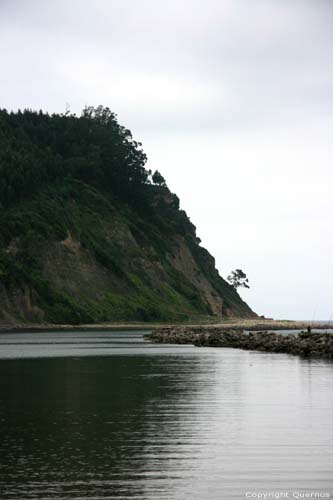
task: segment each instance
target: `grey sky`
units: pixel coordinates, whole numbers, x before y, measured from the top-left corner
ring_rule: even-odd
[[[26,107],[63,112],[68,102],[72,111],[79,112],[87,104],[108,106],[118,114],[120,122],[131,129],[136,139],[142,141],[149,160],[148,167],[161,170],[171,188],[180,196],[182,204],[195,224],[203,243],[216,258],[217,266],[224,277],[234,268],[241,267],[248,275],[253,288],[241,294],[258,313],[279,318],[329,319],[333,310],[332,282],[333,276],[331,260],[333,241],[331,226],[333,174],[331,164],[333,149],[332,135],[333,115],[333,2],[326,0],[172,0],[165,2],[159,0],[52,0],[0,0],[0,45],[1,49],[0,106],[13,109]]]

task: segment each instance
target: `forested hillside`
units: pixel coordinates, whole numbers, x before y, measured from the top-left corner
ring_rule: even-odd
[[[16,113],[0,112],[0,321],[68,323],[115,321],[180,321],[210,316],[238,316],[249,317],[255,315],[232,287],[221,278],[215,268],[214,260],[206,250],[200,246],[194,227],[183,210],[179,210],[179,199],[168,189],[160,172],[153,173],[145,169],[146,157],[139,143],[133,140],[130,131],[118,124],[116,117],[108,108],[85,108],[80,118],[72,114],[52,115],[28,110]]]

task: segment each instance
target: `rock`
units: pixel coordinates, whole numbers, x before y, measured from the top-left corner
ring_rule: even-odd
[[[236,348],[269,352],[284,353],[306,357],[318,357],[322,358],[333,359],[333,335],[326,333],[313,333],[306,331],[296,334],[283,335],[278,333],[265,331],[256,331],[246,332],[233,329],[225,329],[221,327],[211,327],[177,327],[163,328],[155,331],[146,337],[152,342],[161,343],[184,344],[193,344],[199,347],[213,347]]]

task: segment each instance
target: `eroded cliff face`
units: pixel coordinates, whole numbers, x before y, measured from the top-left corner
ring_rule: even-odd
[[[44,320],[44,312],[37,306],[35,304],[34,290],[29,287],[30,286],[25,285],[7,288],[2,284],[0,284],[0,302],[1,306],[0,313],[0,325],[11,325],[16,323],[19,318],[26,321],[38,322]]]
[[[2,281],[0,285],[0,321],[5,322],[42,322],[67,323],[115,321],[183,321],[208,317],[216,318],[236,316],[253,317],[254,314],[233,289],[220,277],[215,267],[214,259],[199,245],[194,226],[190,222],[182,232],[163,228],[117,202],[101,214],[100,206],[92,199],[82,200],[81,186],[76,186],[77,194],[71,189],[71,197],[62,201],[67,227],[58,235],[49,233],[39,239],[36,235],[14,235],[3,250],[8,268],[2,272]],[[166,199],[160,196],[156,203],[163,203],[168,210],[173,200],[171,193]],[[46,211],[38,222],[52,223],[52,213]],[[189,220],[183,215],[183,222]]]
[[[174,247],[174,252],[170,259],[171,262],[174,267],[187,278],[194,288],[198,289],[206,301],[209,305],[213,315],[219,317],[223,317],[223,297],[218,294],[213,285],[206,277],[201,270],[184,238],[179,235],[176,239],[176,243]]]
[[[116,115],[107,107],[85,108],[80,116],[50,114],[28,110],[14,114],[0,109],[0,322],[17,321],[60,323],[90,323],[108,321],[182,321],[235,316],[250,317],[254,314],[233,288],[219,276],[212,256],[201,246],[194,227],[184,211],[179,208],[179,198],[168,189],[162,174],[145,170],[147,158],[140,144],[133,139],[129,130],[118,123]]]

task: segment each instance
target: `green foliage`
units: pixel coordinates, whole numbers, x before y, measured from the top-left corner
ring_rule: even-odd
[[[53,289],[47,281],[39,280],[34,283],[34,286],[39,296],[39,304],[44,311],[46,316],[45,319],[51,323],[65,323],[74,324],[95,322],[94,316],[90,314],[88,310],[80,304],[72,297],[65,293],[65,292]]]
[[[144,168],[146,157],[139,143],[133,140],[130,131],[118,124],[116,115],[107,108],[95,108],[87,107],[80,116],[38,113],[29,110],[12,114],[0,109],[0,296],[7,291],[7,300],[11,301],[14,291],[27,286],[33,293],[35,305],[43,311],[45,321],[56,323],[72,323],[106,321],[184,321],[197,315],[211,315],[211,310],[202,292],[169,262],[179,238],[184,238],[202,272],[213,285],[217,293],[223,295],[227,307],[241,311],[248,310],[233,288],[218,276],[208,252],[199,247],[194,227],[183,210],[179,210],[179,198],[170,192],[162,175],[157,171],[153,174]],[[86,269],[89,276],[89,283],[85,284]],[[0,316],[5,311],[0,301]]]
[[[175,269],[170,267],[169,270],[169,274],[171,278],[171,285],[173,290],[181,297],[185,297],[194,309],[203,314],[211,314],[211,309],[208,303],[204,301],[200,293],[193,285],[184,275]]]
[[[29,110],[8,114],[5,110],[0,111],[0,200],[3,205],[9,205],[24,199],[43,185],[68,176],[105,189],[109,189],[118,196],[130,203],[136,203],[145,199],[146,184],[149,184],[148,173],[144,168],[146,157],[141,148],[141,144],[133,140],[130,131],[118,124],[116,115],[108,109],[101,106],[97,108],[87,107],[79,118],[74,115],[50,115]]]

